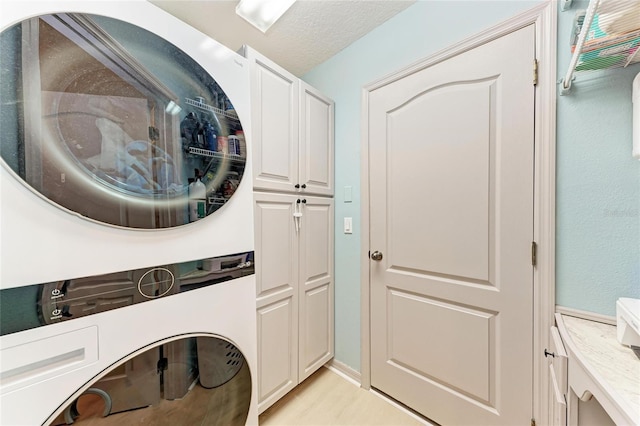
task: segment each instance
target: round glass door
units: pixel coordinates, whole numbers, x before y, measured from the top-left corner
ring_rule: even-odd
[[[107,426],[142,424],[155,425],[218,425],[222,426],[245,425],[248,416],[251,400],[251,375],[242,353],[231,343],[218,337],[201,335],[161,343],[139,353],[134,357],[124,362],[117,363],[89,385],[83,393],[70,399],[65,405],[64,410],[47,424],[52,425],[86,424]]]
[[[54,14],[33,18],[10,27],[0,34],[1,67],[0,76],[0,126],[2,130],[0,150],[4,165],[31,188],[58,206],[89,219],[117,226],[148,229],[175,227],[199,220],[222,208],[233,195],[243,176],[247,154],[242,125],[228,96],[209,73],[178,47],[143,29],[125,22],[101,16],[81,14]]]

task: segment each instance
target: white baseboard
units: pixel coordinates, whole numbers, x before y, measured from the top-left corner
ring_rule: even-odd
[[[603,323],[612,325],[616,325],[616,318],[613,316],[604,315],[587,311],[580,310],[556,305],[556,312],[564,315],[571,316],[588,320]]]
[[[397,402],[391,398],[373,388],[369,390],[371,393],[384,400],[390,404],[414,419],[420,423],[426,426],[439,426],[436,424],[431,422],[425,418],[419,415],[405,406]]]
[[[347,365],[339,361],[333,359],[324,366],[346,380],[359,387],[361,387],[361,374]]]

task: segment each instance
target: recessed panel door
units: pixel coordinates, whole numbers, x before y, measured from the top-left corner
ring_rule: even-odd
[[[530,423],[532,412],[533,269],[531,261],[531,245],[533,237],[534,94],[532,71],[534,59],[534,26],[529,26],[449,59],[414,72],[370,92],[369,109],[371,284],[371,384],[375,387],[442,425],[521,425]]]
[[[300,240],[300,265],[299,322],[300,335],[299,340],[299,381],[301,382],[330,360],[334,354],[334,279],[333,264],[334,246],[333,242],[334,216],[333,199],[318,197],[303,197],[303,215],[301,219]]]
[[[334,102],[327,98],[315,89],[301,81],[300,86],[300,182],[304,193],[333,196],[334,186],[334,170],[333,166],[334,150]]]
[[[251,62],[251,81],[254,148],[254,188],[270,190],[294,192],[299,180],[298,149],[299,138],[298,131],[298,101],[299,80],[293,75],[266,58],[251,48],[247,48],[246,56]]]
[[[294,195],[254,193],[255,206],[256,270],[258,357],[258,402],[260,413],[296,386],[298,382],[298,261],[299,219],[294,216],[301,208]]]

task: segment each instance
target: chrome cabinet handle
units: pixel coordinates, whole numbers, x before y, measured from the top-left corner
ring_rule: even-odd
[[[378,251],[374,251],[371,255],[371,259],[375,261],[380,261],[383,259],[383,255],[382,253]]]

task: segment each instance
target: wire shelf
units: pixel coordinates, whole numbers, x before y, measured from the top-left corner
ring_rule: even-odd
[[[204,110],[208,111],[213,112],[217,115],[222,116],[235,121],[240,122],[237,113],[233,110],[229,110],[225,111],[220,109],[193,99],[185,98],[185,104]]]
[[[562,95],[570,91],[574,73],[579,72],[625,67],[631,64],[640,62],[640,2],[636,1],[602,0],[591,0],[586,11],[578,12],[574,24],[574,32],[572,40],[572,51],[573,55],[566,75],[562,82]]]
[[[199,148],[193,147],[189,147],[187,151],[191,154],[200,156],[217,158],[222,160],[241,161],[246,160],[242,156],[235,154],[227,154],[215,151]]]

